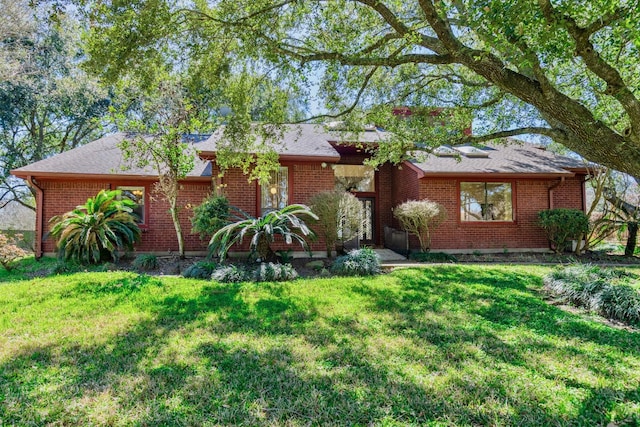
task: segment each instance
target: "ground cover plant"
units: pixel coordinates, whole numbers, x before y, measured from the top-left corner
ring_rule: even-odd
[[[551,294],[558,299],[600,314],[608,318],[636,325],[640,324],[640,293],[638,289],[638,276],[620,269],[603,268],[595,265],[581,264],[576,264],[559,268],[544,277],[545,289]]]
[[[29,273],[41,267],[32,261],[11,273],[0,271],[0,420],[7,425],[396,425],[608,425],[632,425],[640,420],[640,333],[612,327],[548,304],[541,298],[542,276],[549,268],[526,266],[433,266],[422,269],[407,269],[380,276],[303,280],[280,283],[220,283],[172,277],[152,277],[130,272],[84,273],[29,279]]]

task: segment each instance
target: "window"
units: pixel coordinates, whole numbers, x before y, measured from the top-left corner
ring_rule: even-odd
[[[462,221],[513,221],[512,196],[512,188],[510,183],[490,182],[462,182],[460,185],[460,212]]]
[[[134,211],[133,213],[138,217],[137,221],[139,224],[143,224],[146,222],[145,213],[145,188],[141,186],[118,186],[117,189],[122,191],[121,198],[127,198],[131,200],[135,203]]]
[[[346,165],[340,164],[334,166],[335,184],[336,189],[344,191],[363,192],[375,192],[375,172],[372,167],[364,165]]]
[[[288,194],[289,190],[288,175],[288,167],[280,167],[277,173],[273,173],[268,183],[262,184],[261,189],[261,213],[262,215],[270,211],[281,209],[287,206],[289,199]]]

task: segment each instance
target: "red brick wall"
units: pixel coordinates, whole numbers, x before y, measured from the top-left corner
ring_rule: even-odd
[[[548,248],[548,242],[541,230],[536,224],[537,214],[540,210],[549,209],[549,189],[558,180],[532,179],[521,179],[512,181],[512,189],[515,193],[514,204],[514,223],[497,223],[485,222],[481,223],[461,222],[459,218],[459,182],[470,180],[462,179],[437,179],[425,178],[420,181],[420,198],[425,198],[444,204],[449,217],[442,225],[433,231],[431,248],[435,250],[442,249],[460,249],[472,251],[478,249],[487,249]],[[554,190],[555,207],[562,207],[582,209],[582,192],[581,177],[567,179]],[[417,240],[411,240],[412,247],[418,247]],[[558,206],[560,198],[563,206]]]
[[[143,227],[142,241],[136,245],[136,250],[143,252],[177,252],[178,246],[175,231],[169,212],[168,204],[153,192],[153,184],[148,182],[119,182],[112,180],[106,181],[50,181],[40,180],[40,185],[43,190],[43,207],[44,227],[47,232],[51,228],[48,222],[53,216],[62,214],[73,209],[78,205],[85,203],[88,198],[94,196],[102,189],[114,188],[119,185],[132,185],[145,186],[147,191],[146,203],[148,204],[146,223]],[[182,209],[180,213],[180,220],[185,238],[185,251],[201,251],[206,249],[206,242],[201,241],[198,235],[191,235],[191,225],[190,218],[192,214],[190,207],[201,203],[212,190],[210,183],[182,183],[178,204]],[[43,243],[43,252],[55,252],[55,242],[51,239],[46,239]]]

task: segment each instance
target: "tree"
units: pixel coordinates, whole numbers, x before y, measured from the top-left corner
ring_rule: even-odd
[[[155,192],[168,202],[170,215],[176,232],[179,256],[184,259],[184,238],[179,217],[181,208],[178,204],[180,183],[194,167],[195,151],[191,145],[185,141],[185,136],[204,129],[205,123],[200,120],[200,112],[194,105],[179,82],[167,80],[158,86],[157,91],[139,95],[139,108],[132,109],[128,114],[116,113],[114,117],[119,128],[133,133],[119,144],[127,167],[134,166],[140,168],[151,166],[158,175],[158,181],[155,185]]]
[[[117,43],[118,61],[110,61],[112,73],[140,57],[148,57],[150,49],[178,30],[167,23],[188,22],[188,32],[199,35],[201,44],[190,53],[203,56],[209,46],[226,41],[236,57],[249,57],[264,69],[274,69],[283,82],[308,82],[310,75],[319,75],[320,92],[331,117],[344,112],[353,123],[376,123],[397,133],[393,143],[384,145],[374,161],[400,161],[416,149],[427,150],[444,142],[478,142],[524,134],[536,134],[551,138],[588,159],[640,178],[640,69],[636,66],[640,43],[640,0],[565,1],[437,0],[339,0],[328,2],[289,0],[260,0],[249,2],[222,0],[213,3],[197,1],[192,8],[171,9],[167,2],[151,2],[165,14],[141,8],[128,20],[137,37],[124,37],[133,33],[117,23],[116,6],[109,9],[101,3],[93,11],[112,32],[125,30]],[[440,120],[444,126],[412,126],[409,121],[394,120],[393,108],[399,105],[437,107],[458,107]],[[476,135],[465,135],[462,124],[471,111],[477,119]],[[104,41],[108,39],[101,26],[96,26],[92,38]]]
[[[32,13],[26,1],[18,0],[0,0],[0,16],[3,16],[3,24],[0,28],[0,81],[16,79],[26,72],[24,65],[28,52],[29,40],[32,38],[35,27],[32,17]]]
[[[34,31],[23,34],[18,41],[14,39],[10,53],[21,71],[17,74],[5,75],[4,79],[0,78],[0,209],[13,201],[34,209],[29,190],[24,182],[9,175],[10,170],[76,147],[94,139],[102,133],[102,120],[111,101],[108,91],[98,86],[97,79],[89,76],[79,68],[78,58],[84,55],[80,46],[80,29],[75,21],[62,15],[57,22],[41,19],[30,9],[27,17],[33,23]],[[0,52],[7,47],[0,36]],[[5,9],[11,3],[1,2],[0,7]],[[19,13],[26,13],[23,5]],[[16,2],[13,9],[22,3]]]
[[[309,203],[312,211],[319,217],[317,222],[320,227],[320,232],[325,241],[327,257],[331,258],[337,242],[339,241],[343,243],[356,237],[362,228],[363,215],[362,208],[362,203],[352,193],[336,190],[334,191],[327,191],[318,193],[311,198]]]

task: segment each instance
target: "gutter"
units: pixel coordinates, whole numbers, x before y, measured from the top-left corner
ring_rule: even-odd
[[[565,182],[565,178],[563,175],[558,181],[551,185],[548,189],[549,205],[549,210],[554,209],[553,194],[555,188],[556,188]]]
[[[35,180],[32,175],[27,175],[26,180],[30,187],[34,189],[36,193],[36,228],[35,232],[36,234],[35,245],[34,250],[36,259],[42,258],[43,252],[42,246],[43,232],[43,189],[37,185]]]

